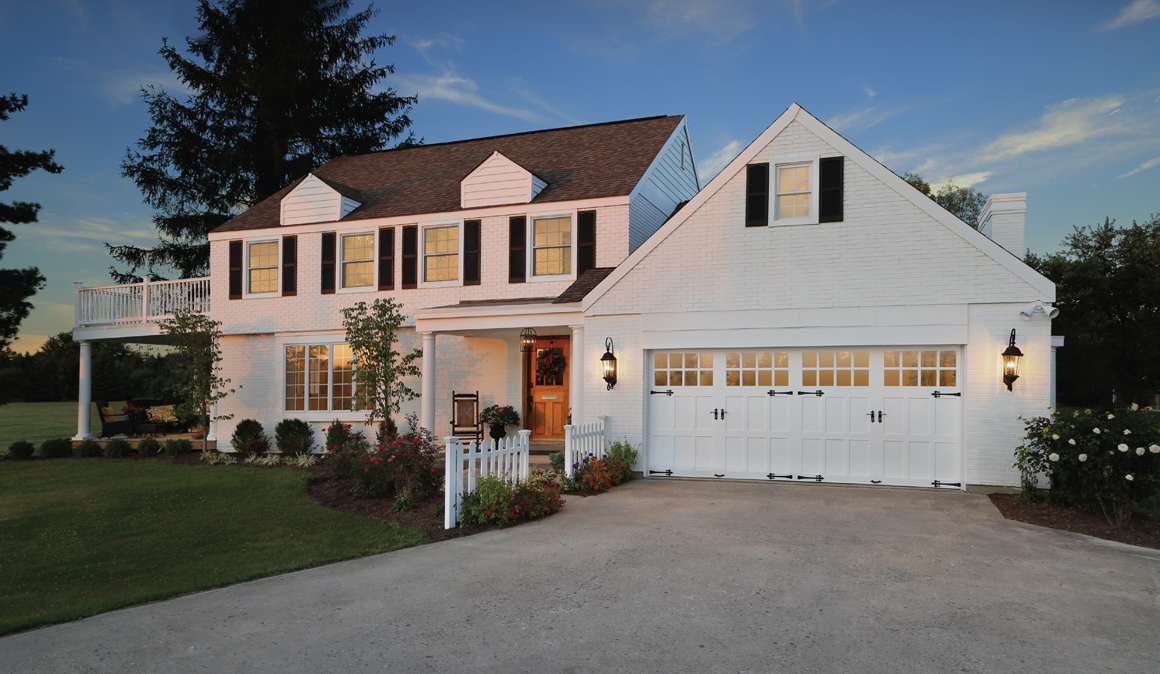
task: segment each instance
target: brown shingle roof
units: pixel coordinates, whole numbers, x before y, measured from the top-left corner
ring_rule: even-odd
[[[605,268],[595,268],[587,270],[577,278],[577,280],[566,289],[555,299],[552,303],[569,303],[582,301],[584,297],[609,275],[615,268],[610,266]]]
[[[552,202],[625,195],[631,192],[684,116],[662,116],[421,146],[334,159],[313,172],[329,183],[337,183],[361,197],[362,206],[347,216],[344,221],[374,218],[460,211],[460,182],[496,150],[548,183],[532,203]],[[220,232],[279,227],[279,202],[300,179],[214,230]]]

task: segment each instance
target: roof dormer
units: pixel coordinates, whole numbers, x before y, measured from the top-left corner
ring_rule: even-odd
[[[499,152],[495,151],[491,156],[477,167],[461,181],[461,207],[465,209],[470,208],[521,203],[529,203],[548,184]]]
[[[280,225],[292,225],[338,221],[360,206],[363,200],[356,190],[310,173],[280,201]]]

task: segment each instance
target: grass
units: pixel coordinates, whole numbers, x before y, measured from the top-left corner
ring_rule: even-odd
[[[0,454],[5,454],[10,444],[16,441],[27,440],[38,447],[45,440],[53,438],[70,438],[76,435],[77,425],[77,402],[52,402],[50,403],[11,403],[0,406]],[[100,421],[95,403],[93,403],[91,413],[91,428],[94,435],[100,432]],[[118,408],[125,403],[116,403],[114,407]]]
[[[0,634],[77,619],[126,606],[352,558],[399,549],[426,542],[424,533],[391,523],[327,509],[306,495],[307,472],[240,467],[175,465],[163,459],[62,459],[46,461],[0,462]]]

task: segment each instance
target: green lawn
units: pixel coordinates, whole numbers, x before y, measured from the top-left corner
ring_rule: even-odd
[[[0,406],[0,455],[5,454],[10,444],[16,441],[26,440],[38,446],[46,439],[66,437],[70,438],[76,435],[77,425],[77,402],[54,402],[52,403],[11,403]],[[100,430],[100,420],[94,402],[91,412],[91,429],[95,436]],[[114,405],[118,408],[125,403],[119,402]]]
[[[20,462],[0,461],[0,634],[72,620],[121,607],[356,557],[394,550],[426,542],[424,533],[379,520],[330,510],[311,500],[305,491],[307,472],[228,466],[183,466],[164,460],[101,459],[97,458]]]

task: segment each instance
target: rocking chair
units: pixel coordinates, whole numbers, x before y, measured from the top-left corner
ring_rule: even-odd
[[[479,420],[479,396],[478,391],[474,393],[457,393],[453,391],[451,430],[451,435],[458,437],[462,441],[467,442],[473,440],[478,443],[482,441],[483,433],[482,425]]]

